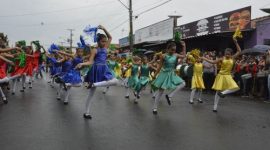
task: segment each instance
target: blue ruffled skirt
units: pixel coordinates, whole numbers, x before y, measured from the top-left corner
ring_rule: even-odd
[[[52,67],[51,70],[51,76],[58,75],[62,72],[62,67]]]
[[[85,78],[85,82],[94,83],[103,81],[107,81],[113,79],[114,77],[109,68],[107,65],[108,64],[93,64],[91,68],[88,72]]]
[[[82,82],[81,78],[80,71],[79,71],[72,69],[70,70],[61,77],[62,80],[66,83],[74,84],[78,84]]]

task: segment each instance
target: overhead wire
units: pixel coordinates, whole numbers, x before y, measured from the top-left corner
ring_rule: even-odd
[[[22,14],[8,15],[0,15],[1,18],[18,17],[28,16],[32,16],[46,14],[55,13],[69,11],[74,10],[87,8],[95,6],[103,5],[106,3],[99,3],[95,4],[87,5],[84,6],[71,8],[63,9],[56,10],[46,11],[41,12],[29,13]],[[116,1],[110,1],[109,2],[113,3]],[[107,1],[106,4],[108,3]]]

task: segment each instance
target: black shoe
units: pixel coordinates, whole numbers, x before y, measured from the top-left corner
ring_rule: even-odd
[[[92,116],[89,114],[83,114],[83,117],[86,119],[92,119]]]
[[[58,101],[62,100],[60,99],[62,98],[57,98]]]
[[[164,96],[166,97],[168,105],[171,105],[171,99],[168,95]]]
[[[218,95],[222,98],[225,98],[225,95],[223,93],[219,92],[218,91]]]
[[[138,99],[140,99],[140,95],[138,93],[137,98]]]
[[[198,100],[199,103],[203,103],[203,101],[202,100]]]
[[[14,91],[13,93],[12,91],[12,95],[15,95]]]
[[[217,113],[217,110],[213,110],[214,113]]]
[[[30,89],[32,89],[31,85],[29,88]]]
[[[23,87],[23,89],[26,89],[26,87]]]
[[[153,114],[156,115],[158,114],[157,110],[153,110]]]
[[[134,101],[134,104],[138,104],[138,102],[136,101]]]
[[[129,96],[125,96],[126,99],[129,99]]]
[[[8,100],[6,99],[2,101],[5,103],[3,104],[8,104]]]
[[[88,84],[87,89],[89,89],[93,88],[93,83],[89,83],[89,86]]]
[[[64,105],[68,105],[68,102],[63,102]]]
[[[20,92],[24,92],[23,88],[21,91],[20,89]]]
[[[10,87],[7,87],[7,90],[10,90]]]
[[[194,102],[189,101],[189,104],[194,104]]]

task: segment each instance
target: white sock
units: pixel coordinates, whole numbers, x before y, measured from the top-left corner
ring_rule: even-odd
[[[59,84],[59,87],[57,93],[57,98],[60,98],[61,97],[61,93],[63,86],[62,84]]]
[[[64,102],[68,102],[71,89],[71,87],[67,87],[67,89]]]
[[[98,82],[93,84],[94,87],[102,87],[115,86],[119,83],[118,79],[115,78],[108,81],[106,81]]]
[[[0,88],[0,92],[3,99],[7,98],[6,97],[1,87]]]
[[[217,110],[217,107],[219,102],[220,96],[219,96],[217,91],[215,95],[214,106],[214,110]]]
[[[126,87],[126,96],[129,96],[130,92],[128,87]]]
[[[17,79],[13,79],[12,82],[12,93],[15,93],[16,89],[16,87]]]
[[[202,92],[202,89],[198,89],[198,94],[197,98],[199,101],[203,101],[201,99]]]
[[[229,90],[225,90],[222,92],[221,93],[225,95],[228,94],[233,93],[239,90],[240,89],[231,89]]]
[[[22,77],[22,86],[24,89],[25,85],[26,77],[24,74]]]
[[[6,78],[0,79],[0,83],[4,83],[9,82],[9,78],[8,77],[4,77]]]
[[[158,90],[156,95],[155,100],[153,107],[153,109],[157,109],[158,104],[160,99],[163,94],[164,90],[160,90],[162,89]]]
[[[188,101],[193,102],[194,96],[196,92],[196,89],[192,89],[190,97],[190,100]]]
[[[171,98],[175,95],[173,94],[177,94],[175,93],[177,92],[183,88],[184,88],[186,84],[185,83],[184,81],[183,83],[176,87],[176,89],[171,92],[168,96]]]
[[[94,87],[90,89],[89,92],[86,102],[86,114],[90,114],[90,110],[92,99],[96,90],[96,88]]]

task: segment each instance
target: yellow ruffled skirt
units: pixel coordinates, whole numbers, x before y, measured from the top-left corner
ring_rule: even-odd
[[[205,89],[204,82],[202,76],[203,75],[193,75],[192,80],[192,85],[191,89]]]
[[[213,89],[217,91],[221,91],[235,89],[239,89],[238,85],[236,83],[232,77],[232,75],[226,75],[218,74],[215,79],[215,81],[212,87],[212,89]]]

